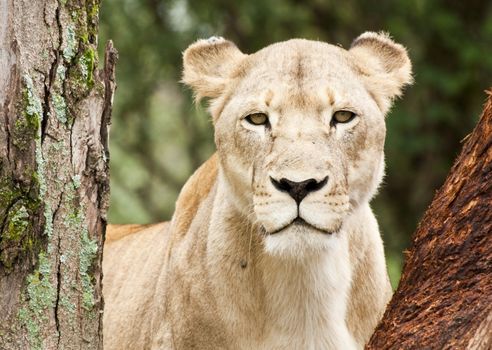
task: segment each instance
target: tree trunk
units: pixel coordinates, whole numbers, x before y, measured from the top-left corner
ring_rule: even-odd
[[[492,89],[482,115],[474,131],[467,139],[462,151],[443,186],[437,193],[431,205],[425,214],[413,238],[413,245],[408,253],[400,284],[366,349],[492,349]]]
[[[114,64],[117,56],[111,45],[107,46],[104,72],[97,72],[97,41],[99,0],[0,0],[0,349],[102,349],[102,325],[101,264],[103,237],[105,231],[109,189],[107,134],[114,88]]]

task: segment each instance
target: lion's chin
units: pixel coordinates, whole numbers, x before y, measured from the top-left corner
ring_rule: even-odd
[[[330,230],[326,229],[318,226],[307,221],[300,217],[297,217],[289,223],[284,226],[277,229],[268,233],[271,235],[279,233],[289,228],[293,228],[299,232],[310,233],[310,230],[318,231],[327,234],[331,234],[336,232],[340,229]]]
[[[338,230],[327,230],[318,228],[301,219],[296,219],[291,224],[287,225],[280,229],[266,235],[265,240],[265,250],[268,254],[280,257],[291,258],[298,258],[302,259],[306,257],[325,252],[335,245],[337,240],[336,238]]]

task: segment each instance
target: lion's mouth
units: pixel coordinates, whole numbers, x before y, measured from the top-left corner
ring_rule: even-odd
[[[328,230],[309,223],[299,216],[298,216],[289,223],[278,229],[274,231],[268,233],[271,235],[279,233],[289,227],[293,225],[299,227],[303,227],[313,229],[322,233],[327,234],[331,234],[329,235],[336,233],[340,229],[332,230]]]

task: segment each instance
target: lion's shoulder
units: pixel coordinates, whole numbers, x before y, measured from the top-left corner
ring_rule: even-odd
[[[178,236],[184,235],[187,232],[190,225],[196,215],[199,206],[208,195],[216,182],[218,170],[218,158],[217,154],[213,154],[204,164],[202,164],[188,180],[184,186],[177,200],[176,205],[175,213],[172,220],[173,230]]]
[[[210,192],[217,178],[218,166],[218,158],[215,153],[201,166],[194,173],[188,180],[182,190],[177,200],[175,213],[173,219],[173,226],[178,235],[187,231],[191,222],[195,216],[200,204],[207,196]],[[117,241],[131,235],[139,234],[145,231],[161,229],[164,224],[168,223],[162,223],[142,225],[140,224],[111,224],[107,226],[105,243],[109,243]]]
[[[112,242],[117,241],[127,236],[140,233],[145,230],[158,228],[165,223],[158,223],[156,224],[111,224],[107,226],[105,242],[108,243]]]

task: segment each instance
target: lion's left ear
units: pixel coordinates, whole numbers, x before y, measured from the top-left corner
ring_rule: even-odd
[[[366,84],[368,90],[370,91],[383,113],[387,112],[395,98],[401,96],[403,87],[413,82],[412,73],[412,66],[406,50],[403,46],[393,41],[388,34],[384,33],[365,32],[354,40],[349,51],[355,59],[355,62]]]
[[[204,97],[215,98],[220,96],[223,92],[233,70],[246,55],[239,50],[234,43],[219,37],[212,37],[205,40],[199,40],[188,47],[183,54],[183,76],[182,81],[193,89],[197,100],[199,100]]]

